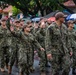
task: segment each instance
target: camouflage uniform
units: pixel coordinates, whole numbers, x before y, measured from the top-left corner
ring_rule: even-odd
[[[12,67],[14,64],[14,62],[17,67],[18,65],[18,51],[24,48],[22,48],[23,43],[22,43],[20,38],[18,37],[17,36],[17,35],[11,32],[12,36],[12,40],[11,49],[10,59],[9,64],[10,65],[8,69],[9,69],[9,73],[11,73]],[[15,26],[16,25],[10,25],[10,19],[8,19],[7,24],[8,29],[11,31],[10,28],[10,26],[13,26],[14,30],[14,32],[18,33],[17,34],[21,32],[23,30],[19,28],[18,30]]]
[[[40,28],[36,28],[32,27],[31,30],[31,34],[36,37],[36,33],[39,29]],[[39,51],[38,50],[36,46],[33,46],[33,52],[35,51]],[[33,61],[34,59],[34,53],[33,55]],[[37,41],[38,41],[38,40],[37,39]]]
[[[68,75],[69,74],[70,64],[70,57],[69,52],[73,50],[69,47],[71,47],[70,44],[67,32],[68,32],[68,31],[65,25],[63,23],[60,28],[59,26],[58,28],[58,26],[55,22],[51,24],[48,28],[46,32],[45,45],[45,47],[47,54],[52,54],[52,59],[50,60],[49,58],[49,61],[52,65],[52,75],[56,75],[55,74],[57,75],[61,69],[62,71],[63,69],[62,75]]]
[[[9,64],[11,68],[14,64],[14,62],[17,66],[18,60],[18,50],[22,48],[22,44],[20,38],[19,38],[14,35],[12,35],[12,43],[11,47],[12,49],[10,59],[10,60]],[[20,32],[22,30],[17,30],[14,26],[14,31],[16,32]]]
[[[45,47],[45,38],[46,28],[40,28],[36,33],[36,38],[37,40],[44,49]],[[40,69],[41,71],[45,71],[45,66],[47,61],[46,60],[46,59],[44,51],[42,52],[38,50],[38,54],[41,59],[40,62]]]
[[[20,38],[23,43],[23,49],[19,49],[18,54],[19,63],[20,71],[23,72],[28,72],[26,71],[28,67],[29,71],[31,71],[29,70],[33,67],[33,63],[34,61],[32,60],[34,59],[33,56],[34,51],[33,53],[34,49],[33,51],[33,45],[37,46],[39,49],[42,48],[33,35],[29,33],[28,35],[27,35],[22,32],[14,32],[15,35]]]
[[[73,48],[73,65],[72,66],[75,71],[76,67],[76,30],[73,29],[71,30],[68,29],[68,34],[70,39],[72,50]]]
[[[5,65],[8,65],[8,62],[9,62],[10,51],[11,51],[11,34],[10,31],[7,28],[2,28],[2,26],[0,26],[0,59],[1,59],[1,68],[4,68]],[[5,64],[6,63],[6,64]]]
[[[31,32],[34,36],[36,36],[36,32],[40,29],[38,28],[36,28],[32,27]]]

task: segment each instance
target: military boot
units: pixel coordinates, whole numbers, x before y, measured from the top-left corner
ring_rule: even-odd
[[[21,70],[19,74],[20,75],[25,75],[24,73],[26,73],[26,75],[28,75],[30,75],[25,72],[27,71]]]
[[[65,72],[63,72],[62,75],[69,75],[69,73]]]
[[[72,74],[75,75],[76,75],[75,70],[75,68],[72,69]]]
[[[54,75],[59,75],[59,73],[55,73]]]
[[[40,68],[41,74],[39,75],[46,75],[46,70],[44,68]]]
[[[33,67],[30,67],[30,71],[32,74],[35,70]]]
[[[41,72],[41,74],[39,75],[46,75],[46,73],[45,72]]]
[[[8,69],[8,65],[7,64],[5,65],[6,69]]]
[[[19,75],[23,75],[24,74],[20,72]]]

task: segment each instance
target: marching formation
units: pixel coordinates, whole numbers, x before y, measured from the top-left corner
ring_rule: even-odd
[[[59,12],[55,14],[55,17],[56,21],[54,22],[50,22],[46,19],[43,18],[39,21],[41,22],[34,23],[29,20],[25,23],[23,19],[17,20],[12,21],[9,17],[7,21],[5,18],[2,18],[0,24],[1,22],[0,29],[0,68],[1,72],[4,72],[6,67],[8,70],[8,74],[11,74],[13,64],[19,68],[19,75],[24,75],[25,72],[28,75],[28,73],[34,72],[36,70],[33,68],[34,58],[34,54],[36,50],[40,58],[40,62],[39,63],[40,67],[41,75],[47,75],[45,74],[46,70],[46,67],[49,67],[48,62],[52,65],[51,75],[69,75],[70,70],[71,66],[73,70],[72,71],[73,75],[76,75],[75,71],[76,67],[76,36],[76,32],[74,28],[74,21],[72,20],[67,21],[66,25],[65,23],[64,25],[66,15],[65,15],[61,12]]]

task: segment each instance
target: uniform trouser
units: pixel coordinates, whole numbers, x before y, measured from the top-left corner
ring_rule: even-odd
[[[13,66],[15,62],[18,63],[18,48],[15,46],[13,46],[10,54],[10,59],[9,64],[12,69],[12,65]]]
[[[0,68],[4,68],[5,65],[8,65],[9,59],[9,53],[10,55],[9,50],[10,47],[6,46],[5,47],[1,47],[0,50],[0,57],[1,61],[0,62],[1,62],[0,66],[2,67]]]
[[[76,48],[72,48],[73,50],[73,56],[72,57],[73,61],[72,68],[76,69]]]
[[[19,61],[19,68],[21,73],[28,73],[26,72],[30,71],[31,68],[33,68],[33,62],[34,64],[33,57],[33,53],[31,52],[27,53],[26,51],[26,53],[22,55],[25,55],[21,57],[19,54],[20,58]]]
[[[13,64],[14,66],[15,58],[15,54],[16,56],[15,51],[15,47],[12,52],[11,52],[9,64],[12,69]]]
[[[59,71],[62,71],[62,75],[69,75],[70,67],[70,55],[68,53],[63,56],[63,55],[52,54],[53,58],[49,61],[51,63],[52,67],[52,75],[59,75]]]
[[[38,51],[38,54],[40,58],[40,70],[44,70],[45,72],[46,63],[47,61],[46,56],[44,51]]]

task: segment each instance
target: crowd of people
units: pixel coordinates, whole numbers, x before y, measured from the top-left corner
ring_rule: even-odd
[[[52,66],[51,74],[54,75],[69,75],[70,69],[71,66],[73,69],[72,71],[73,75],[75,75],[76,61],[76,30],[74,28],[74,21],[72,20],[67,21],[66,24],[64,24],[66,15],[65,15],[61,12],[59,12],[55,14],[55,17],[56,21],[54,22],[52,22],[46,19],[42,18],[41,18],[39,22],[35,22],[34,24],[31,20],[29,20],[26,22],[22,19],[15,19],[14,22],[11,18],[11,17],[6,20],[5,18],[2,18],[0,22],[1,23],[0,28],[0,68],[1,72],[4,72],[6,67],[8,70],[8,74],[11,74],[13,64],[19,68],[19,75],[24,75],[24,73],[30,73],[35,71],[34,67],[33,69],[34,57],[34,52],[37,52],[39,57],[40,57],[40,61],[39,63],[40,67],[41,75],[47,75],[45,74],[46,70],[46,67],[51,67],[48,65],[48,61]]]

